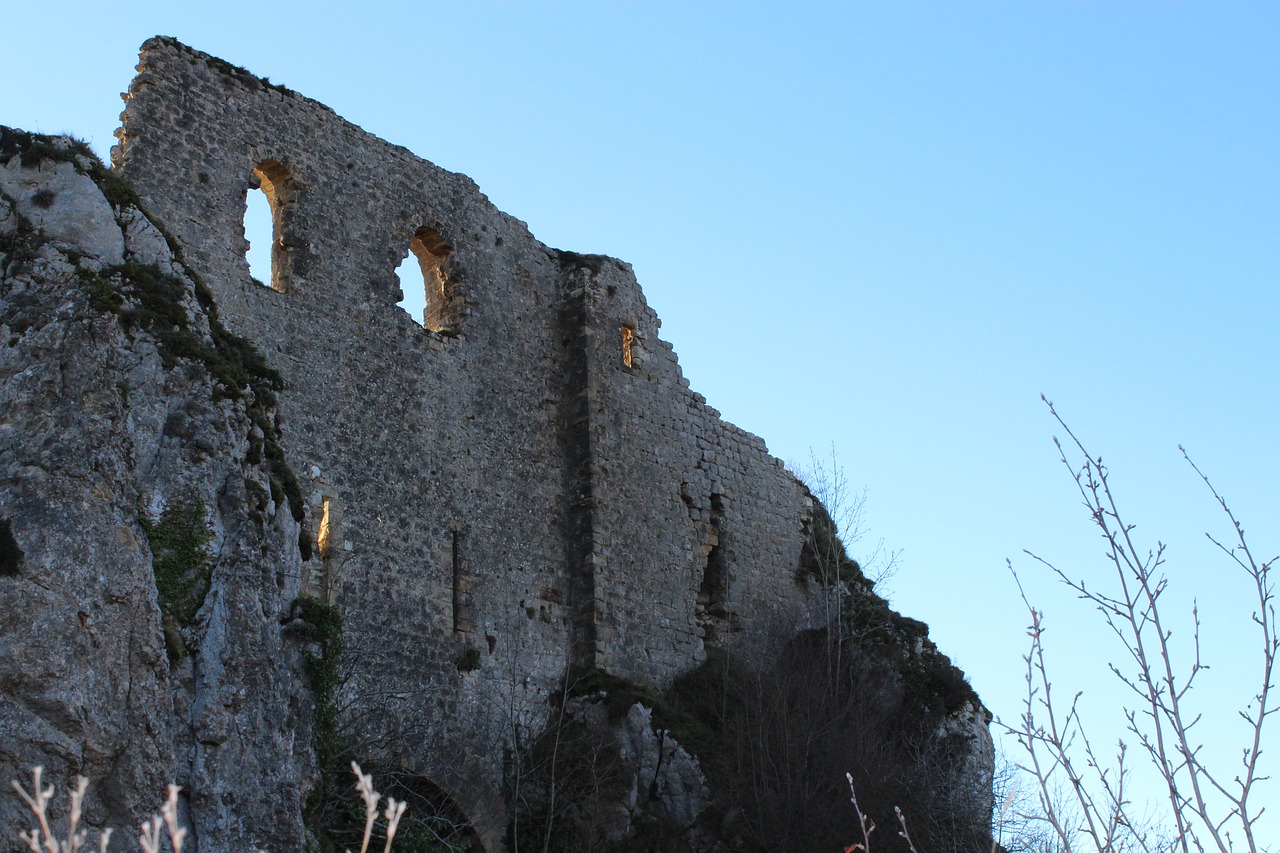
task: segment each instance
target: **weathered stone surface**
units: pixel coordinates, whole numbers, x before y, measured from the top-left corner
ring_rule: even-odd
[[[522,223],[494,208],[469,179],[438,168],[347,123],[318,103],[270,88],[169,39],[145,44],[113,159],[210,285],[226,324],[257,343],[286,380],[280,400],[284,448],[302,476],[310,529],[319,530],[326,498],[334,546],[311,572],[317,592],[342,607],[349,656],[365,662],[346,681],[347,698],[378,697],[379,712],[350,720],[358,740],[415,739],[421,746],[396,760],[434,779],[470,812],[500,798],[502,742],[511,728],[509,704],[493,701],[518,682],[536,699],[521,715],[536,720],[567,668],[601,668],[637,682],[662,685],[703,660],[708,642],[760,648],[774,632],[815,624],[817,603],[810,585],[795,580],[807,507],[804,490],[758,439],[722,421],[701,396],[691,392],[628,265],[613,259],[559,252],[537,242]],[[446,293],[427,313],[449,320],[432,332],[398,309],[397,267],[417,235],[438,249]],[[275,193],[277,226],[273,288],[250,280],[243,227],[246,194],[260,183]],[[713,618],[698,600],[714,549],[722,582]],[[454,664],[469,647],[481,651],[482,668],[462,676]],[[630,333],[630,366],[623,357],[623,327]]]
[[[17,212],[46,234],[48,238],[107,264],[119,264],[123,261],[124,238],[110,204],[88,176],[77,170],[71,162],[46,162],[33,169],[23,168],[17,157],[0,169],[0,191],[10,198]]]
[[[967,703],[959,712],[945,719],[935,734],[939,743],[954,737],[969,747],[954,768],[948,791],[955,813],[967,817],[979,826],[992,820],[992,797],[995,769],[995,748],[989,732],[990,712],[975,703]]]
[[[127,259],[132,262],[147,265],[157,265],[166,273],[174,274],[175,268],[171,251],[162,233],[143,212],[134,207],[128,207],[119,212],[118,218],[126,239]]]
[[[505,848],[504,775],[515,735],[532,739],[568,678],[595,670],[660,689],[722,647],[745,659],[765,659],[798,630],[822,624],[826,592],[799,568],[813,506],[806,491],[757,438],[727,423],[688,385],[628,264],[547,248],[471,183],[364,132],[320,105],[166,38],[146,43],[112,159],[147,207],[114,209],[77,162],[0,163],[0,233],[7,243],[0,300],[0,513],[22,555],[15,572],[0,572],[0,773],[43,762],[61,779],[80,771],[97,782],[89,816],[95,824],[133,825],[172,778],[188,788],[186,805],[202,851],[302,847],[302,803],[315,774],[306,661],[321,655],[298,601],[309,595],[340,610],[345,651],[334,706],[342,744],[362,757],[435,785],[453,799],[491,853]],[[689,827],[707,800],[695,759],[655,734],[643,706],[634,706],[615,735],[636,783],[616,805],[622,827],[642,813]],[[157,585],[156,524],[196,506],[210,573],[190,618],[175,625]],[[284,380],[277,399],[228,391],[206,354],[217,347],[213,303],[223,324],[255,345]],[[245,258],[244,199],[261,185],[276,215],[271,287],[252,281]],[[429,298],[422,323],[401,312],[395,268],[410,250],[418,256]],[[195,336],[179,343],[137,317],[177,307]],[[181,286],[147,308],[137,276],[173,277]],[[967,723],[979,768],[990,744],[979,709]],[[970,785],[975,810],[990,809],[990,791]],[[297,490],[282,488],[281,464],[298,474]],[[159,225],[175,238],[186,260],[175,259]],[[0,832],[16,818],[5,802]],[[194,270],[213,296],[198,294]]]
[[[620,753],[625,764],[634,770],[628,803],[632,805],[631,817],[636,818],[643,812],[655,818],[685,829],[692,828],[710,799],[705,777],[696,760],[667,731],[655,731],[652,722],[652,710],[637,702],[629,710],[620,730]]]
[[[7,235],[15,231],[18,227],[18,218],[14,211],[13,206],[6,197],[0,197],[0,235]]]
[[[15,157],[2,170],[5,190],[57,193],[55,204],[25,222],[13,248],[0,261],[0,516],[23,555],[13,571],[0,573],[0,777],[25,778],[28,767],[41,764],[59,787],[79,773],[93,780],[86,818],[94,826],[134,827],[155,808],[171,780],[187,788],[184,804],[203,850],[300,849],[304,842],[299,806],[311,772],[309,703],[300,642],[289,640],[282,624],[299,589],[298,527],[286,511],[254,518],[245,483],[267,489],[267,471],[246,461],[251,424],[244,403],[218,398],[207,370],[185,359],[166,366],[156,339],[141,328],[127,334],[116,312],[93,307],[89,281],[114,294],[125,280],[115,267],[126,253],[176,267],[135,208],[116,218],[93,182],[67,162],[22,168]],[[209,584],[194,619],[169,637],[182,648],[180,660],[168,651],[145,517],[154,527],[166,509],[184,501],[199,507],[199,527],[208,529]],[[13,796],[0,798],[0,832],[9,840],[26,824]],[[207,317],[195,311],[188,317],[195,338],[210,342]],[[165,428],[177,416],[188,422],[182,435]],[[30,204],[8,196],[24,216]]]

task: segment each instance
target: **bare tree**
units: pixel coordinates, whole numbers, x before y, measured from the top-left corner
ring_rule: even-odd
[[[1164,572],[1166,545],[1142,546],[1120,510],[1102,458],[1091,455],[1046,399],[1049,410],[1069,437],[1065,444],[1054,438],[1063,463],[1071,473],[1091,519],[1104,538],[1111,575],[1110,585],[1097,589],[1028,551],[1080,597],[1094,606],[1123,649],[1121,661],[1109,667],[1131,695],[1134,704],[1124,712],[1129,741],[1121,740],[1113,762],[1104,762],[1091,741],[1078,709],[1079,692],[1067,702],[1054,695],[1043,647],[1044,615],[1022,595],[1030,616],[1030,649],[1025,658],[1027,691],[1018,725],[1005,727],[1024,747],[1024,767],[1038,786],[1038,818],[1051,828],[1064,852],[1086,847],[1104,851],[1202,851],[1263,850],[1255,831],[1264,808],[1257,804],[1256,787],[1267,779],[1260,766],[1267,721],[1276,713],[1275,664],[1280,645],[1277,633],[1274,586],[1270,573],[1276,558],[1259,562],[1246,540],[1243,528],[1221,495],[1180,446],[1184,458],[1207,487],[1232,530],[1228,540],[1205,536],[1241,571],[1253,593],[1251,620],[1256,629],[1258,678],[1252,698],[1237,712],[1247,725],[1246,738],[1234,767],[1205,752],[1197,729],[1203,718],[1193,705],[1191,692],[1206,665],[1200,657],[1200,616],[1194,604],[1190,616],[1192,643],[1191,660],[1180,660],[1172,647],[1173,621],[1160,607],[1168,582]],[[1135,747],[1157,771],[1167,792],[1167,826],[1142,821],[1134,812],[1129,785],[1129,753]]]
[[[848,633],[844,624],[848,602],[856,584],[861,584],[869,591],[877,586],[883,588],[896,572],[899,552],[886,548],[882,538],[859,560],[849,557],[848,550],[860,546],[867,533],[865,521],[867,489],[858,490],[850,486],[833,443],[828,458],[821,458],[811,449],[808,466],[792,466],[793,472],[809,491],[814,504],[804,532],[805,540],[800,569],[819,585],[824,597],[825,623],[832,628],[827,635],[833,646],[835,670],[840,671]]]
[[[993,778],[994,810],[992,824],[992,842],[1009,853],[1061,853],[1061,846],[1057,836],[1043,819],[1043,813],[1039,803],[1040,788],[1037,782],[997,745]],[[1070,804],[1064,792],[1059,789],[1053,793],[1057,813],[1067,815],[1067,823],[1077,818],[1070,810]]]
[[[833,443],[827,458],[821,458],[811,449],[808,464],[801,466],[792,465],[793,472],[805,485],[826,511],[834,534],[846,549],[860,550],[867,534],[866,515],[868,491],[865,486],[860,490],[850,485]],[[856,563],[863,575],[875,585],[884,586],[897,574],[900,552],[886,547],[884,540],[879,538],[874,545],[864,551],[862,559]],[[840,560],[833,554],[826,554],[826,566],[839,566]]]
[[[975,815],[972,798],[956,787],[957,760],[970,745],[940,736],[942,720],[968,702],[979,703],[963,676],[928,639],[927,625],[897,614],[876,590],[896,573],[898,554],[879,541],[866,548],[866,489],[851,488],[833,446],[828,459],[811,452],[809,464],[796,474],[814,498],[799,567],[801,577],[820,586],[826,608],[824,628],[791,639],[778,667],[758,667],[733,687],[735,719],[727,727],[743,733],[734,746],[739,765],[726,775],[735,800],[752,804],[743,813],[741,835],[769,851],[824,849],[845,837],[826,807],[846,770],[859,791],[862,818],[873,814],[887,826],[899,805],[912,815],[914,840],[903,825],[877,840],[881,848],[909,853],[917,841],[933,852],[983,850],[990,844],[989,814]],[[863,552],[861,561],[848,555],[854,547]]]

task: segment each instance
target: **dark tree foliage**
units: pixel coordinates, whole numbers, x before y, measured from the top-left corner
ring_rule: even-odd
[[[965,803],[948,789],[955,763],[971,745],[962,741],[937,741],[938,711],[923,704],[912,683],[882,655],[869,655],[845,648],[838,665],[826,631],[809,631],[794,638],[777,660],[762,668],[719,655],[675,683],[666,698],[676,713],[693,717],[699,725],[685,735],[696,747],[715,797],[714,817],[726,840],[739,850],[777,853],[842,849],[859,836],[844,774],[852,774],[862,808],[881,826],[876,851],[906,851],[906,845],[893,830],[895,805],[911,816],[911,831],[920,849],[932,851],[989,849],[989,825],[966,816]]]

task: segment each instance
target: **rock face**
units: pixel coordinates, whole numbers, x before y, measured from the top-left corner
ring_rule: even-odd
[[[622,733],[620,754],[625,767],[635,768],[625,802],[632,806],[628,818],[650,816],[677,826],[692,827],[711,800],[706,778],[694,757],[659,727],[655,732],[651,709],[638,702],[630,707],[620,729]]]
[[[303,849],[333,788],[333,770],[354,755],[448,801],[490,853],[507,848],[515,747],[534,740],[571,684],[591,673],[659,692],[715,654],[767,661],[798,631],[820,629],[839,594],[813,564],[814,501],[758,438],[724,422],[689,385],[626,263],[545,248],[470,182],[359,130],[322,106],[174,41],[146,42],[109,172],[75,145],[6,131],[0,149],[0,589],[0,772],[42,763],[59,778],[81,772],[95,780],[90,822],[133,826],[174,779],[184,786],[200,850]],[[605,738],[632,780],[612,811],[622,831],[642,817],[690,828],[708,801],[697,759],[655,727],[641,703]],[[989,737],[975,696],[970,715],[936,736],[972,740],[960,783],[974,813],[990,812]],[[271,282],[253,281],[245,257],[245,196],[265,191],[275,220]],[[402,311],[395,268],[409,252],[418,258],[428,305],[421,322]],[[5,802],[0,832],[17,818]]]
[[[7,131],[5,142],[23,147],[0,167],[0,475],[0,535],[8,541],[0,579],[0,768],[11,778],[39,763],[59,784],[78,773],[94,780],[86,816],[91,825],[134,826],[157,805],[171,779],[191,793],[184,801],[199,844],[206,850],[299,849],[305,844],[299,804],[312,772],[309,689],[303,671],[307,630],[288,621],[299,587],[298,526],[286,508],[269,499],[272,475],[266,460],[251,463],[253,437],[263,435],[250,410],[270,412],[251,388],[222,386],[201,361],[175,357],[184,342],[218,356],[207,310],[199,305],[193,283],[156,228],[136,207],[113,208],[87,173],[102,167],[67,145],[29,156],[39,142]],[[144,315],[157,294],[169,299],[185,329],[163,328]],[[7,839],[16,839],[18,801],[0,798],[0,824]],[[190,603],[164,601],[157,582],[164,563],[175,576],[167,579]]]

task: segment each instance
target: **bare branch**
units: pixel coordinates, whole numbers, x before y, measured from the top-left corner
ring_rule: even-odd
[[[1191,660],[1178,662],[1171,644],[1176,630],[1159,607],[1169,584],[1163,572],[1166,544],[1143,549],[1135,539],[1137,526],[1125,520],[1101,457],[1090,454],[1047,399],[1042,398],[1069,441],[1053,439],[1092,523],[1104,539],[1104,558],[1113,571],[1111,589],[1095,589],[1046,560],[1027,552],[1080,598],[1096,608],[1123,650],[1126,666],[1108,665],[1114,675],[1139,702],[1124,712],[1127,728],[1167,786],[1172,848],[1187,853],[1204,850],[1202,839],[1222,853],[1233,850],[1232,832],[1249,853],[1259,853],[1254,830],[1263,809],[1251,809],[1250,797],[1256,785],[1266,779],[1259,769],[1265,723],[1276,711],[1275,662],[1280,645],[1276,635],[1274,588],[1269,572],[1273,561],[1258,563],[1250,552],[1242,526],[1210,481],[1181,448],[1184,457],[1208,488],[1234,530],[1235,543],[1227,545],[1207,533],[1209,540],[1247,575],[1253,589],[1256,603],[1250,618],[1259,631],[1261,658],[1259,687],[1248,706],[1236,713],[1249,725],[1249,742],[1240,752],[1239,774],[1205,764],[1201,743],[1192,736],[1204,717],[1187,705],[1200,672],[1210,668],[1201,658],[1201,616],[1197,602],[1190,609]],[[1095,755],[1081,720],[1076,696],[1060,719],[1055,708],[1042,647],[1043,613],[1029,603],[1019,580],[1018,587],[1032,620],[1030,653],[1026,656],[1028,689],[1020,728],[1010,729],[1028,754],[1027,769],[1039,782],[1042,806],[1066,850],[1071,846],[1049,796],[1055,774],[1065,774],[1081,814],[1079,831],[1099,850],[1149,849],[1146,836],[1127,815],[1125,744],[1121,742],[1114,768],[1104,768]],[[1083,749],[1092,784],[1075,771],[1072,755],[1075,748]]]

